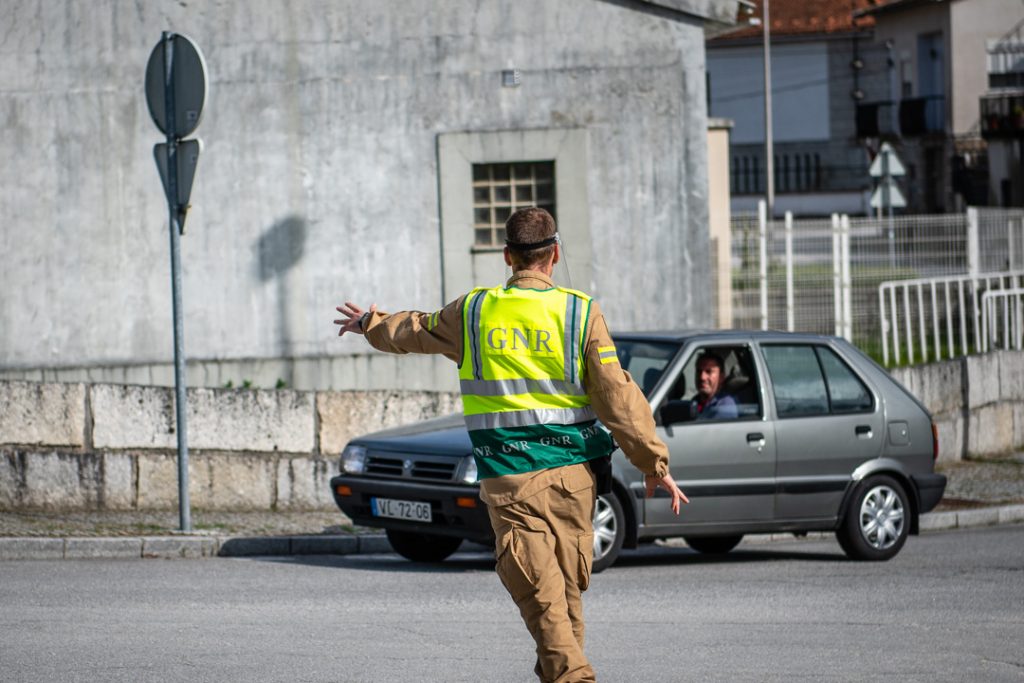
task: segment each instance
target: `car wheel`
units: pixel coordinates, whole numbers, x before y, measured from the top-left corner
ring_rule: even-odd
[[[836,533],[837,539],[847,556],[854,560],[877,561],[888,560],[897,554],[905,542],[909,532],[910,509],[907,496],[902,485],[890,476],[875,476],[860,482],[850,499],[843,522]]]
[[[596,497],[593,519],[594,538],[593,545],[593,558],[592,573],[598,573],[611,566],[617,558],[621,550],[625,535],[625,515],[620,502],[615,494],[603,494]]]
[[[389,529],[386,532],[389,543],[398,554],[411,561],[432,563],[441,562],[455,552],[462,543],[462,539],[454,537]]]
[[[723,554],[727,553],[733,549],[739,544],[743,537],[742,535],[734,535],[730,536],[683,537],[690,548],[702,554]]]

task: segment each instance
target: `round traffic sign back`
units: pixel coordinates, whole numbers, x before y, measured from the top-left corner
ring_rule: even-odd
[[[168,132],[165,99],[165,43],[163,39],[154,47],[147,64],[145,79],[145,89],[147,102],[152,119],[161,132],[180,138],[190,135],[199,125],[207,93],[207,78],[205,61],[201,52],[192,40],[181,34],[173,34],[170,39],[173,47],[172,65],[172,81],[174,105],[174,130]]]

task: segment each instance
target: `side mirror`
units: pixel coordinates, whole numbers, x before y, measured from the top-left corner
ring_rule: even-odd
[[[670,400],[665,403],[660,410],[661,421],[663,426],[667,426],[678,423],[694,421],[697,416],[696,404],[689,400]]]

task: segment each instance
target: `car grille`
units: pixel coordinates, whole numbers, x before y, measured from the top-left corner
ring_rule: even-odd
[[[410,455],[405,456],[395,453],[370,451],[367,455],[365,474],[389,477],[435,481],[452,481],[455,477],[459,460],[451,457],[440,456]]]

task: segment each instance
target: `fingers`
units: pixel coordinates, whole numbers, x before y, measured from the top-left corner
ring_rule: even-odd
[[[363,311],[360,307],[350,302],[346,302],[343,306],[336,307],[336,310],[349,317],[358,317],[362,315]],[[375,310],[375,305],[371,306],[371,310]]]
[[[333,323],[340,326],[338,334],[339,338],[347,332],[360,332],[359,327],[359,321],[365,312],[357,305],[351,302],[346,302],[341,306],[336,307],[336,310],[346,317],[342,319],[335,319]],[[372,304],[369,309],[370,313],[375,312],[377,308],[376,304]]]
[[[688,498],[678,487],[670,474],[660,478],[649,476],[645,477],[646,496],[651,497],[659,486],[663,488],[672,495],[671,508],[674,514],[679,515],[682,504],[687,504],[690,502]]]

